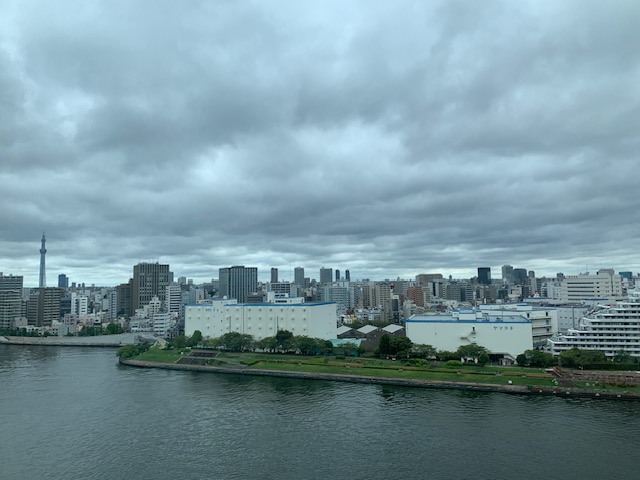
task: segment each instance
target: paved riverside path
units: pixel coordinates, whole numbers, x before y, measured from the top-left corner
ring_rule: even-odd
[[[26,345],[49,346],[70,346],[105,347],[118,347],[142,342],[139,334],[129,333],[123,333],[125,334],[89,336],[85,337],[75,336],[65,336],[31,337],[9,336],[0,336],[0,344]]]

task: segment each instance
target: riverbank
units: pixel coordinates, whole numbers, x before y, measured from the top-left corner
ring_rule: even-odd
[[[70,337],[60,337],[56,336],[42,337],[1,336],[0,337],[0,344],[19,345],[48,346],[98,347],[118,348],[124,345],[128,345],[138,343],[138,335],[129,333],[124,334],[78,337],[74,336]]]
[[[450,389],[481,392],[503,393],[515,395],[556,396],[568,398],[581,398],[631,400],[640,400],[640,393],[634,392],[600,392],[579,388],[551,387],[540,385],[528,385],[496,384],[492,383],[409,378],[400,378],[389,376],[378,376],[354,374],[345,374],[318,372],[266,369],[235,365],[226,366],[202,365],[183,363],[169,363],[131,359],[120,359],[120,364],[140,368],[155,368],[171,370],[237,375],[263,376],[285,378],[344,382],[366,384],[402,386],[407,387],[438,389]]]

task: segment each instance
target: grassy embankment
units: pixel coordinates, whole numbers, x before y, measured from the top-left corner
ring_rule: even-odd
[[[449,367],[444,364],[412,366],[403,362],[373,358],[309,357],[294,355],[223,352],[209,363],[216,366],[241,366],[248,369],[258,369],[313,373],[346,374],[367,377],[381,377],[423,380],[430,381],[482,383],[505,385],[510,384],[552,387],[556,385],[553,376],[541,369],[529,369],[515,367],[473,366]],[[167,363],[174,363],[188,352],[181,353],[177,350],[163,350],[152,348],[135,359],[145,361]]]

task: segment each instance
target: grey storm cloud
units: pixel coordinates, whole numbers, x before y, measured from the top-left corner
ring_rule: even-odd
[[[427,271],[471,277],[476,266],[516,265],[545,274],[574,273],[599,266],[640,271],[636,250],[640,204],[636,191],[640,137],[640,3],[633,1],[516,2],[432,1],[277,2],[73,1],[52,3],[0,0],[0,272],[25,275],[25,284],[36,285],[40,234],[47,232],[49,277],[66,272],[74,281],[111,285],[127,281],[137,261],[170,262],[173,272],[202,281],[216,277],[218,267],[240,264],[258,266],[263,279],[272,265],[287,279],[299,264],[314,278],[320,266],[352,270],[352,278],[408,278]]]

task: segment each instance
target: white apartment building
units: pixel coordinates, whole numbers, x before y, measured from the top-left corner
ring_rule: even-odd
[[[569,329],[566,333],[553,338],[548,341],[551,352],[555,355],[572,348],[595,350],[603,351],[607,357],[611,358],[621,350],[630,355],[640,357],[640,290],[630,291],[628,301],[621,301],[613,305],[599,305],[582,318],[578,327]]]
[[[317,303],[286,303],[276,304],[270,303],[240,304],[234,299],[213,299],[208,303],[185,306],[185,335],[190,336],[197,330],[201,332],[204,338],[214,338],[219,337],[229,332],[236,332],[252,335],[255,340],[275,336],[278,330],[287,330],[296,335],[327,339],[335,338],[335,333],[337,322],[336,304],[331,302]]]
[[[153,317],[153,331],[156,336],[165,337],[171,329],[176,323],[173,318],[171,313],[156,313]]]

